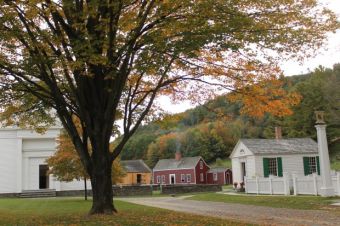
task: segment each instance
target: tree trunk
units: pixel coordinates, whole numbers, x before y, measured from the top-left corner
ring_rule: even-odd
[[[113,204],[113,199],[112,182],[111,178],[112,162],[104,158],[100,158],[102,159],[101,164],[97,164],[93,166],[91,177],[91,181],[93,196],[93,200],[92,207],[89,214],[112,214],[117,211]]]
[[[85,175],[84,177],[84,192],[85,190],[84,197],[86,201],[88,199],[87,194],[87,179]]]

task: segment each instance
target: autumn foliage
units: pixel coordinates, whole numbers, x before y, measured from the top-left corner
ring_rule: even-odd
[[[280,110],[271,112],[283,115],[289,114],[289,107],[297,102],[297,96],[287,97],[286,93],[268,90],[277,88],[277,83],[271,86],[263,85],[273,82],[282,75],[277,66],[280,60],[291,58],[297,59],[310,55],[324,43],[328,32],[335,32],[339,25],[335,14],[321,5],[315,0],[270,0],[266,1],[252,0],[176,0],[166,1],[154,0],[94,1],[6,0],[0,2],[0,90],[1,120],[8,124],[36,127],[52,126],[57,116],[70,137],[85,169],[90,177],[93,190],[93,205],[90,213],[111,213],[115,210],[112,201],[112,190],[111,173],[112,163],[119,155],[130,138],[141,124],[158,112],[158,106],[154,104],[159,95],[169,95],[175,100],[189,99],[193,101],[200,101],[230,91],[244,94],[234,98],[244,100],[244,112],[259,116],[275,107]],[[114,148],[110,150],[110,138],[118,133],[118,120],[122,120],[122,137]],[[73,120],[74,115],[78,116],[83,133],[79,132]],[[255,109],[250,105],[258,101]],[[275,95],[268,98],[263,95]]]

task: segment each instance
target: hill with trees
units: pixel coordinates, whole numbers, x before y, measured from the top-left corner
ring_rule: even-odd
[[[186,156],[200,155],[210,164],[221,163],[221,159],[227,159],[239,138],[274,138],[274,126],[282,126],[283,137],[309,137],[316,139],[314,110],[322,110],[326,112],[328,140],[334,169],[340,169],[340,120],[340,63],[331,69],[320,67],[311,73],[284,78],[285,88],[289,93],[298,92],[301,98],[300,103],[292,108],[293,112],[290,116],[279,117],[266,114],[261,118],[248,116],[239,112],[243,105],[239,102],[231,102],[227,96],[220,96],[202,105],[178,114],[164,116],[162,119],[141,127],[126,145],[121,155],[121,159],[144,159],[152,168],[159,159],[171,158],[178,149]]]

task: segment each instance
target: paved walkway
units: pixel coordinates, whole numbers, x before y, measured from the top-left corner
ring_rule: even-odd
[[[340,215],[329,211],[317,210],[300,210],[292,209],[276,208],[257,206],[216,202],[185,200],[184,197],[155,197],[151,198],[118,198],[120,200],[143,205],[167,209],[177,211],[189,213],[223,218],[231,220],[262,225],[323,225],[340,226]]]

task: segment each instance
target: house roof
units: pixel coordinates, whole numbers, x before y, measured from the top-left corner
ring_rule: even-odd
[[[255,155],[264,154],[289,154],[310,153],[318,153],[318,147],[316,142],[310,138],[292,138],[290,139],[243,139],[239,140]]]
[[[210,173],[216,173],[225,172],[229,169],[228,168],[218,167],[214,168],[212,168],[207,172]]]
[[[154,170],[162,170],[181,169],[190,169],[195,167],[201,158],[200,156],[195,156],[197,157],[182,157],[181,160],[177,161],[176,159],[162,159],[158,161],[154,168]]]
[[[141,160],[127,160],[121,161],[121,165],[122,165],[125,171],[129,173],[129,172],[146,173],[151,173],[151,169],[145,164],[143,160],[139,159]]]

